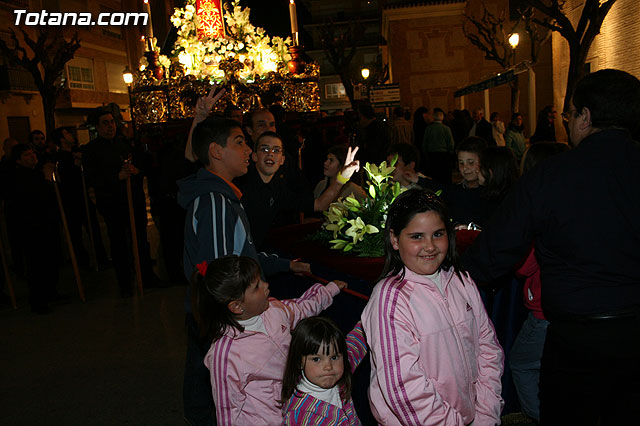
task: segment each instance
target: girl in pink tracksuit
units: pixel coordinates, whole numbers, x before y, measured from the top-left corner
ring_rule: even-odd
[[[363,325],[371,353],[372,370],[369,396],[372,412],[381,425],[460,425],[487,426],[500,424],[500,415],[503,404],[501,396],[501,377],[503,370],[503,353],[474,283],[460,268],[455,247],[455,234],[444,205],[436,196],[419,189],[413,189],[399,195],[388,211],[385,242],[386,261],[381,281],[374,288],[371,298],[362,315]]]
[[[298,299],[279,301],[269,297],[268,284],[261,279],[260,267],[256,261],[248,257],[228,256],[197,265],[199,271],[194,274],[194,290],[192,294],[195,317],[203,337],[213,342],[205,358],[205,365],[209,369],[218,426],[247,426],[278,425],[282,424],[282,412],[278,402],[281,392],[283,373],[291,337],[290,330],[303,318],[316,315],[330,305],[334,297],[347,284],[338,280],[325,285],[315,284]]]

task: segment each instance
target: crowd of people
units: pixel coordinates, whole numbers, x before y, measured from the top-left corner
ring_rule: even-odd
[[[88,117],[98,136],[80,150],[68,129],[58,129],[49,137],[34,131],[28,145],[6,140],[0,171],[9,183],[2,188],[13,266],[25,265],[31,308],[37,313],[49,312],[48,302],[55,300],[60,247],[59,221],[53,184],[60,186],[62,204],[75,226],[69,233],[81,264],[90,262],[81,227],[99,236],[96,210],[106,225],[112,262],[122,298],[131,296],[133,263],[129,211],[133,212],[143,285],[167,286],[153,271],[146,232],[147,215],[142,176],[149,178],[149,194],[162,194],[162,205],[171,205],[170,221],[158,220],[162,244],[184,247],[182,256],[165,246],[165,262],[181,267],[183,276],[172,281],[189,283],[185,304],[188,341],[183,390],[185,420],[191,425],[360,425],[351,396],[352,374],[368,352],[371,362],[369,397],[371,413],[379,424],[426,425],[498,425],[503,407],[502,379],[505,357],[477,287],[503,282],[505,276],[521,278],[525,305],[530,312],[508,358],[522,411],[535,422],[545,425],[630,425],[640,404],[640,278],[638,264],[640,198],[634,184],[640,176],[635,165],[640,158],[640,80],[617,69],[592,73],[579,82],[563,117],[569,132],[569,145],[556,142],[554,107],[541,110],[535,131],[527,145],[520,113],[514,112],[507,127],[495,111],[487,122],[483,108],[467,111],[418,108],[412,117],[398,107],[390,124],[365,103],[347,116],[356,118],[319,147],[312,128],[294,128],[277,110],[261,109],[243,115],[238,108],[227,108],[222,116],[209,113],[224,92],[215,88],[198,102],[190,132],[178,149],[167,149],[166,155],[180,164],[181,178],[160,190],[143,152],[136,150],[126,126],[121,126],[113,110],[98,108]],[[311,274],[312,264],[267,253],[274,230],[326,210],[333,201],[348,195],[364,200],[360,165],[396,159],[393,179],[405,189],[388,208],[385,226],[385,265],[360,320],[346,336],[333,321],[318,316],[348,284],[339,280],[314,285],[296,299],[270,299],[267,278],[277,273]],[[456,248],[456,231],[478,230],[475,242],[461,255]],[[94,239],[101,262],[109,262],[101,239]],[[319,180],[313,189],[309,177]],[[28,267],[37,258],[39,267]]]

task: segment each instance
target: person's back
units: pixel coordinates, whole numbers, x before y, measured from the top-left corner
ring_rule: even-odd
[[[388,126],[377,119],[373,109],[370,104],[361,104],[358,109],[360,120],[361,131],[359,138],[360,153],[359,157],[362,163],[368,162],[372,164],[380,164],[385,158],[386,153],[390,144],[390,136]]]
[[[425,161],[424,173],[432,177],[441,184],[450,184],[452,179],[451,174],[454,161],[454,140],[450,128],[442,122],[444,118],[444,113],[441,109],[436,108],[433,115],[434,119],[433,123],[425,129],[423,141],[421,145],[421,153]]]
[[[550,159],[530,174],[525,191],[537,192],[544,187],[545,196],[535,208],[533,215],[538,218],[534,229],[544,229],[544,233],[539,235],[536,244],[539,261],[546,267],[543,303],[545,310],[550,312],[582,314],[598,312],[599,306],[585,305],[581,293],[589,299],[596,293],[606,288],[608,295],[602,294],[602,299],[609,299],[608,307],[614,309],[627,306],[632,295],[640,302],[640,270],[634,265],[640,265],[640,253],[637,249],[640,239],[640,227],[633,218],[640,216],[640,199],[637,186],[629,183],[640,182],[640,169],[634,166],[640,161],[640,146],[621,131],[612,130],[595,134],[572,151]],[[563,299],[563,306],[558,306],[557,295]],[[570,299],[564,299],[568,294],[574,294]],[[567,285],[566,279],[571,278],[571,284]],[[609,247],[603,253],[602,246]]]
[[[404,118],[404,111],[401,106],[394,109],[394,114],[391,129],[391,143],[394,144],[398,143],[402,143],[413,144],[413,130],[411,122]]]
[[[451,131],[449,127],[442,123],[442,120],[436,119],[431,125],[426,128],[423,143],[423,152],[425,153],[437,153],[435,152],[453,154],[454,150],[454,143]]]

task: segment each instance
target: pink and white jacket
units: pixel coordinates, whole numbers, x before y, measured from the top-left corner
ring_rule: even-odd
[[[503,370],[503,351],[497,341],[493,326],[488,317],[475,284],[467,275],[462,281],[453,271],[440,271],[444,297],[433,281],[404,268],[405,277],[400,281],[397,276],[385,278],[377,284],[362,315],[363,326],[370,349],[372,369],[369,396],[372,413],[381,425],[442,426],[466,425],[481,426],[499,424],[503,401],[501,397],[501,377]]]
[[[332,303],[333,299],[340,291],[337,285],[332,282],[324,286],[317,283],[304,293],[301,298],[281,301],[271,299],[268,309],[261,314],[267,333],[248,331],[240,333],[235,328],[228,328],[224,336],[213,343],[205,358],[205,363],[210,373],[218,426],[245,426],[278,425],[282,424],[282,412],[277,401],[281,395],[282,379],[291,338],[290,331],[301,319],[318,314]]]

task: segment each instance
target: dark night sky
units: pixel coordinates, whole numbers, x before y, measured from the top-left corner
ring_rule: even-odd
[[[290,35],[289,0],[241,0],[240,5],[251,9],[250,20],[254,26],[264,28],[269,36],[278,36],[285,37]],[[298,18],[299,26],[303,25],[305,21],[306,15],[301,2],[297,2]]]

